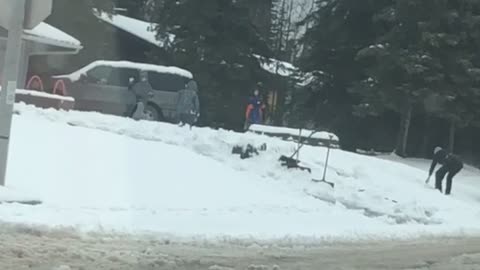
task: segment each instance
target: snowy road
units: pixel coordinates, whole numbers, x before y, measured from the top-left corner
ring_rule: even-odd
[[[127,237],[90,235],[82,236],[63,231],[45,231],[6,226],[1,226],[0,231],[0,269],[68,270],[72,269],[136,269],[140,270],[161,269],[195,269],[216,270],[239,269],[342,269],[409,269],[456,270],[480,269],[480,238],[457,238],[420,240],[400,242],[349,244],[329,244],[319,247],[298,247],[278,248],[254,246],[211,245],[198,242],[190,244],[186,243],[181,244]]]

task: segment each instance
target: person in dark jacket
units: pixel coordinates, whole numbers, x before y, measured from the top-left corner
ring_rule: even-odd
[[[460,172],[463,168],[463,163],[458,156],[449,153],[445,150],[440,147],[436,147],[434,151],[434,155],[431,166],[429,172],[429,176],[427,179],[426,183],[429,183],[431,177],[434,171],[437,164],[441,164],[443,166],[435,173],[436,180],[435,187],[443,193],[442,184],[443,180],[446,174],[447,176],[447,180],[446,195],[450,195],[452,187],[453,177]]]
[[[148,80],[148,76],[146,71],[140,71],[140,81],[136,83],[131,87],[131,91],[135,94],[136,100],[136,104],[131,113],[130,116],[136,120],[144,119],[145,113],[144,111],[149,99],[153,97],[153,89],[151,85]]]
[[[199,98],[197,93],[198,91],[198,87],[197,83],[193,80],[192,80],[187,83],[186,88],[178,92],[177,109],[177,113],[181,126],[188,124],[191,128],[197,121],[200,114],[200,107]]]
[[[265,109],[265,105],[260,95],[260,91],[258,89],[254,91],[254,95],[251,97],[249,99],[246,111],[246,130],[250,125],[255,124],[261,124],[263,121],[263,110]]]

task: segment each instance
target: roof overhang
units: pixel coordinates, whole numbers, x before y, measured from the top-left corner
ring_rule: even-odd
[[[93,10],[93,14],[100,20],[117,28],[141,39],[151,44],[161,48],[165,48],[165,42],[157,38],[157,24],[136,19],[122,15],[118,14],[112,14],[95,10]],[[169,42],[173,41],[175,37],[172,33],[168,35]]]
[[[67,54],[74,54],[83,48],[80,41],[60,30],[46,23],[41,22],[37,27],[30,30],[24,30],[23,39],[30,49],[28,53],[32,55]],[[0,27],[0,43],[4,43],[7,38],[8,32],[4,29]],[[5,46],[4,44],[0,44],[0,48]]]

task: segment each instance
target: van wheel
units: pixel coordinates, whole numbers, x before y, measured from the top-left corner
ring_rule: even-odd
[[[156,105],[151,104],[147,104],[146,108],[145,109],[145,114],[146,120],[153,121],[163,121],[163,115],[160,109],[155,106]]]

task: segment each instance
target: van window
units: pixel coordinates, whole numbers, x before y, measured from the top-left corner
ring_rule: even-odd
[[[114,68],[111,72],[108,80],[108,84],[113,86],[117,86],[128,87],[130,78],[134,78],[134,82],[138,82],[139,80],[139,72],[137,69],[127,68]]]
[[[181,90],[185,88],[186,83],[186,79],[183,77],[177,75],[164,73],[152,72],[148,72],[149,81],[152,86],[153,89],[159,91],[165,91],[176,92]]]
[[[92,83],[101,83],[99,82],[105,83],[107,82],[111,72],[113,68],[108,66],[98,66],[88,71],[87,74],[88,81]]]

